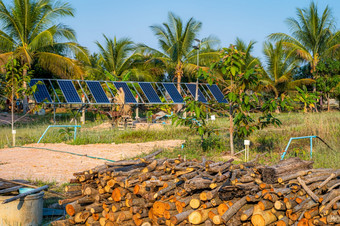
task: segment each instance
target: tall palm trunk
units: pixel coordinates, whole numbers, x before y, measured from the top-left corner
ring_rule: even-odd
[[[177,79],[177,88],[179,93],[181,93],[181,79],[183,75],[183,64],[180,62],[178,62],[177,66],[176,64],[175,72],[175,76]],[[182,104],[178,104],[177,107],[177,111],[180,111],[181,110],[183,105]],[[186,116],[186,112],[184,116],[185,118]]]
[[[182,75],[183,77],[183,64],[180,62],[178,62],[175,69],[175,76],[177,79],[177,88],[179,93],[181,93],[181,84],[180,86]]]

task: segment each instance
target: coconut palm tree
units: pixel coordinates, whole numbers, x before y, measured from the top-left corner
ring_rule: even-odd
[[[332,52],[339,50],[340,44],[339,39],[340,33],[339,31],[335,32],[335,21],[332,15],[330,8],[327,6],[321,14],[319,12],[315,3],[311,2],[309,8],[301,9],[297,7],[297,19],[293,18],[288,18],[286,21],[291,31],[291,35],[283,33],[274,33],[268,36],[271,40],[282,40],[285,47],[294,50],[295,55],[309,63],[311,67],[311,73],[314,73],[317,65],[320,60]]]
[[[87,53],[85,49],[76,43],[75,31],[59,22],[62,17],[73,16],[73,10],[68,3],[54,2],[50,0],[13,0],[13,5],[6,5],[3,0],[0,0],[0,18],[1,22],[0,33],[0,64],[5,64],[9,59],[14,58],[18,59],[22,65],[26,63],[30,69],[33,64],[62,77],[80,77],[83,73],[79,64],[76,60],[70,58],[68,53],[72,53],[80,58],[86,59]],[[24,113],[28,109],[27,98],[25,95],[24,100]],[[27,69],[24,69],[23,74],[27,76]],[[28,84],[24,83],[24,87]]]
[[[0,32],[0,62],[6,63],[7,59],[11,57],[19,59],[22,64],[26,64],[30,67],[34,64],[60,76],[65,77],[80,77],[83,73],[80,66],[77,61],[70,58],[69,52],[86,60],[87,56],[87,51],[76,42],[75,32],[70,28],[60,23],[61,18],[69,16],[73,16],[74,10],[68,3],[55,2],[51,0],[13,0],[13,5],[6,5],[3,0],[0,0],[0,15],[1,25]]]
[[[260,60],[252,55],[252,52],[256,43],[256,41],[251,40],[248,44],[248,45],[241,39],[237,37],[235,43],[235,48],[245,54],[245,68],[243,69],[249,69],[254,67],[257,65],[261,65],[261,64]]]
[[[131,72],[131,66],[132,68],[135,47],[134,43],[128,38],[122,38],[117,40],[117,38],[112,39],[103,34],[104,38],[104,44],[99,43],[101,42],[96,41],[96,45],[97,45],[99,49],[100,59],[100,63],[105,71],[106,75],[110,74],[116,78],[116,80],[121,80],[125,77],[128,77]]]
[[[293,75],[294,71],[298,66],[301,60],[297,58],[294,53],[294,49],[286,50],[283,45],[284,45],[283,41],[279,41],[274,44],[270,42],[265,42],[263,46],[263,53],[265,56],[266,62],[265,75],[268,75],[262,81],[267,89],[274,91],[276,99],[281,93],[283,93],[290,89],[295,89],[295,87],[304,84],[310,84],[316,81],[312,79],[305,79],[293,80]]]
[[[191,73],[197,72],[197,51],[199,51],[199,56],[200,62],[206,61],[207,58],[218,57],[218,53],[216,51],[212,51],[210,47],[217,40],[213,40],[210,38],[202,39],[199,43],[195,42],[195,38],[197,41],[198,33],[202,27],[202,23],[197,21],[193,18],[190,18],[185,24],[181,18],[170,12],[168,15],[168,22],[161,25],[155,25],[151,26],[152,31],[158,39],[160,50],[156,50],[145,45],[139,45],[140,49],[149,50],[153,55],[154,59],[161,61],[166,69],[169,76],[177,80],[178,86],[177,88],[180,90],[180,83],[186,71],[188,75]],[[192,47],[196,44],[200,44],[200,49],[198,50]]]

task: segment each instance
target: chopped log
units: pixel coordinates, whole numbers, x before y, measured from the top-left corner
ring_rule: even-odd
[[[208,213],[209,213],[211,209],[199,209],[201,210],[196,210],[189,215],[188,218],[189,222],[195,225],[200,224],[204,222],[208,219]]]
[[[251,207],[246,210],[244,211],[243,212],[240,218],[242,222],[243,221],[246,221],[252,216],[254,207]]]
[[[84,209],[86,208],[82,206],[75,201],[74,202],[67,204],[65,208],[67,214],[71,216],[75,215],[74,214],[79,212],[83,210]]]
[[[191,209],[186,211],[175,215],[170,218],[170,222],[175,225],[178,224],[188,218],[189,215],[193,212],[195,211]]]
[[[58,204],[61,205],[62,205],[76,201],[84,196],[82,196],[81,194],[81,196],[77,196],[72,198],[60,200],[58,200]]]
[[[28,191],[24,193],[22,193],[11,198],[7,199],[2,202],[2,204],[5,204],[13,201],[18,199],[26,197],[28,195],[29,195],[40,192],[46,189],[48,189],[49,186],[48,185],[44,185],[44,186]]]
[[[85,196],[77,200],[77,203],[80,204],[90,204],[96,201],[95,200],[93,197],[89,196]]]
[[[299,182],[304,189],[311,198],[316,202],[320,202],[320,201],[319,197],[315,195],[316,194],[312,192],[305,183],[299,176],[298,178],[297,178]]]
[[[228,222],[231,218],[234,215],[245,205],[247,201],[246,202],[246,197],[244,197],[239,200],[233,205],[222,215],[222,220],[223,218],[224,222]]]
[[[326,220],[328,224],[340,224],[340,215],[329,215],[325,218],[328,220]]]
[[[15,186],[10,188],[0,190],[0,194],[4,194],[12,192],[20,190],[18,189],[23,187],[21,186]]]
[[[261,206],[255,205],[254,208],[253,214],[251,218],[251,221],[253,225],[258,226],[267,225],[272,223],[276,221],[277,219],[277,218],[270,210],[264,211],[259,207]]]

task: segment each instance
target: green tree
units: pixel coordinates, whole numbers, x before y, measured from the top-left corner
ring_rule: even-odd
[[[233,46],[227,48],[223,48],[220,55],[220,61],[212,65],[211,68],[213,70],[217,69],[221,72],[217,77],[216,74],[205,74],[210,84],[215,81],[223,87],[223,90],[226,96],[225,97],[228,102],[229,128],[231,154],[234,155],[234,136],[240,138],[247,137],[256,130],[261,129],[270,124],[279,125],[282,123],[272,115],[273,110],[277,107],[278,101],[267,100],[261,107],[259,99],[260,95],[255,91],[259,85],[260,79],[259,81],[261,71],[256,67],[249,69],[245,69],[245,60],[246,58],[244,53],[239,51]],[[263,114],[256,119],[250,114],[251,110],[259,108],[262,110]]]
[[[315,93],[308,92],[308,91],[305,85],[304,87],[303,85],[302,89],[298,87],[296,87],[296,88],[298,92],[296,96],[295,101],[300,102],[302,102],[304,106],[304,113],[307,113],[308,111],[307,107],[308,109],[308,106],[311,110],[316,109],[315,104],[316,103],[318,98],[319,98],[317,94]]]
[[[252,55],[253,50],[256,43],[256,41],[251,40],[247,45],[242,39],[238,38],[236,38],[235,45],[236,49],[244,53],[245,55],[245,69],[250,69],[255,67],[261,65],[261,64],[260,60]]]
[[[294,53],[295,50],[290,50],[292,49],[285,50],[283,45],[283,41],[279,41],[274,44],[270,42],[265,42],[263,46],[263,52],[265,56],[266,62],[266,67],[265,69],[267,77],[264,77],[264,80],[262,80],[266,87],[275,92],[275,99],[290,89],[294,89],[296,85],[297,86],[311,84],[315,82],[313,79],[303,79],[293,80],[293,74],[295,70],[298,66],[300,61],[296,57]]]
[[[133,62],[134,53],[135,47],[134,43],[128,38],[124,38],[118,39],[115,36],[113,40],[104,35],[104,44],[102,44],[97,41],[96,42],[97,47],[98,45],[100,57],[99,62],[102,66],[106,75],[110,74],[116,78],[116,80],[121,80],[130,74]]]
[[[20,99],[27,95],[31,94],[36,88],[36,85],[31,88],[25,88],[24,85],[30,82],[31,76],[29,73],[24,76],[24,71],[27,70],[27,65],[21,66],[19,62],[15,59],[9,59],[5,66],[6,72],[4,80],[2,82],[1,87],[4,87],[5,98],[9,100],[11,105],[11,127],[14,132],[14,124],[25,116],[20,117],[14,121],[14,109],[16,104],[16,100]],[[15,146],[15,133],[12,133],[13,141],[13,146]],[[0,120],[6,123],[9,123],[5,120]]]
[[[335,21],[332,15],[330,8],[327,6],[322,13],[319,13],[318,9],[315,3],[311,2],[308,8],[303,9],[297,8],[297,19],[293,18],[289,18],[286,20],[292,35],[290,35],[283,33],[274,33],[268,36],[270,39],[277,40],[282,40],[285,47],[294,51],[295,55],[309,63],[311,67],[311,73],[313,74],[316,70],[317,65],[320,60],[334,51],[339,48],[339,40],[340,32],[335,30]]]
[[[322,61],[318,64],[316,69],[316,73],[318,77],[316,81],[317,90],[321,92],[321,96],[325,98],[327,101],[327,110],[330,111],[330,98],[335,97],[337,97],[339,86],[340,88],[340,62],[331,58],[327,58],[327,59]]]
[[[67,16],[73,16],[74,9],[67,3],[55,2],[51,0],[13,0],[13,5],[6,5],[3,0],[0,0],[0,18],[1,22],[0,37],[0,62],[6,63],[9,58],[15,58],[19,60],[22,65],[27,64],[28,68],[23,70],[23,76],[27,75],[27,71],[34,64],[50,71],[62,77],[79,77],[84,73],[77,61],[69,57],[71,53],[86,60],[87,51],[76,42],[75,32],[70,28],[60,23],[60,19]],[[27,98],[24,98],[24,104],[27,105]],[[26,83],[23,83],[24,87],[26,87]]]
[[[197,21],[193,18],[190,18],[185,24],[181,18],[170,12],[168,15],[168,22],[161,25],[157,25],[151,26],[152,31],[158,39],[160,50],[156,50],[145,45],[140,45],[140,48],[150,51],[153,55],[154,59],[162,62],[169,75],[177,80],[177,87],[180,91],[180,83],[185,73],[190,74],[196,74],[197,70],[197,51],[199,51],[199,58],[200,62],[207,62],[207,60],[218,56],[217,52],[212,50],[211,45],[217,41],[211,38],[202,39],[200,43],[200,50],[193,48],[199,32],[202,26],[202,23]]]

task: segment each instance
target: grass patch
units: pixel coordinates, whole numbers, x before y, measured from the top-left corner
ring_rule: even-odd
[[[313,158],[315,167],[323,167],[340,168],[340,143],[338,139],[340,136],[340,111],[335,111],[310,114],[296,113],[283,113],[277,116],[282,122],[282,126],[278,128],[271,126],[255,133],[248,138],[251,142],[250,150],[252,159],[256,154],[266,153],[260,162],[266,164],[270,164],[278,162],[281,154],[288,142],[290,137],[314,135],[319,136],[327,142],[335,151],[331,150],[320,141],[313,139]],[[177,139],[181,139],[186,141],[183,148],[178,148],[171,151],[166,151],[159,157],[177,157],[179,154],[188,158],[194,158],[199,159],[203,156],[216,160],[226,153],[230,152],[228,130],[229,122],[229,118],[219,118],[215,121],[209,123],[212,127],[217,129],[215,134],[204,141],[205,151],[202,150],[199,136],[196,135],[194,131],[184,127],[174,127],[170,125],[166,126],[163,130],[130,130],[120,131],[116,129],[100,130],[87,130],[87,129],[105,122],[105,117],[91,115],[90,120],[80,130],[75,141],[72,139],[65,142],[76,145],[84,144],[105,143],[131,143]],[[17,145],[22,145],[32,143],[36,143],[44,131],[51,122],[51,114],[38,119],[34,115],[31,123],[21,124],[16,124],[17,136]],[[310,159],[309,151],[310,149],[309,139],[303,140],[294,140],[290,145],[287,156],[298,156],[306,159]],[[5,125],[0,128],[0,148],[6,147],[11,140],[11,128]],[[47,143],[55,143],[64,142],[57,128],[49,130],[42,142]],[[236,152],[243,149],[243,140],[235,140]],[[65,115],[59,119],[58,124],[69,124],[69,116]],[[241,154],[238,158],[243,159]]]

